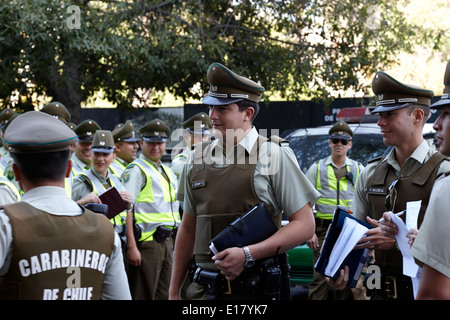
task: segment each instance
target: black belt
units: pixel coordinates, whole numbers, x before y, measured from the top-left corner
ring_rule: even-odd
[[[327,228],[328,228],[328,227],[331,223],[332,219],[327,219],[315,218],[316,227]]]
[[[241,279],[236,279],[229,282],[220,272],[204,270],[198,266],[193,277],[193,282],[197,283],[203,286],[207,297],[210,299],[215,299],[218,295],[223,294],[232,294],[244,292],[248,293],[253,295],[258,293],[259,287],[259,276],[249,278]]]
[[[376,290],[372,291],[375,296],[379,296],[384,299],[391,300],[414,300],[413,288],[411,278],[407,276],[401,275],[397,275],[381,274],[381,289]]]

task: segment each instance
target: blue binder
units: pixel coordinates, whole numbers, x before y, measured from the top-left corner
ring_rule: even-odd
[[[320,256],[314,267],[316,271],[325,276],[325,270],[327,266],[330,255],[343,227],[344,221],[347,217],[355,220],[369,229],[373,227],[369,224],[358,219],[353,216],[345,209],[339,206],[337,206],[331,223],[327,232],[326,238],[322,247]],[[340,270],[347,266],[349,267],[349,279],[346,286],[354,288],[357,283],[363,267],[367,260],[368,249],[359,249],[357,250],[353,249],[344,260],[336,273],[332,278],[337,279]]]

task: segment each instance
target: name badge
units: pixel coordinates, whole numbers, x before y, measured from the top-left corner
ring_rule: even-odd
[[[196,181],[191,183],[191,187],[192,189],[201,188],[206,186],[206,181],[204,180],[199,180],[201,181]]]
[[[366,190],[367,193],[374,194],[387,195],[388,193],[388,192],[387,188],[379,187],[367,187]]]

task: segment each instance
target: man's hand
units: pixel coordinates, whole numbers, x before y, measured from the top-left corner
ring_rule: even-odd
[[[365,248],[379,250],[386,250],[393,249],[395,246],[396,240],[389,237],[384,236],[381,229],[380,224],[375,220],[367,217],[367,221],[375,227],[370,229],[366,232],[366,236],[361,239],[355,247],[355,249],[360,249]]]
[[[383,217],[383,221],[380,225],[380,227],[384,236],[394,239],[395,237],[398,232],[398,228],[396,224],[392,222],[392,218],[389,212],[384,212]]]
[[[418,233],[418,230],[414,228],[411,228],[409,232],[406,236],[409,240],[408,243],[409,243],[411,247],[412,246]]]
[[[212,258],[215,263],[217,267],[226,278],[226,279],[230,281],[234,279],[241,274],[245,267],[244,262],[245,264],[245,256],[244,252],[242,248],[232,247],[234,248],[229,248],[224,250],[220,252],[214,256]]]
[[[319,243],[318,238],[316,234],[314,234],[314,235],[311,239],[307,241],[307,244],[309,248],[315,251],[318,251],[319,249]]]
[[[345,268],[340,270],[338,278],[335,280],[332,279],[327,277],[326,278],[327,283],[336,290],[341,290],[345,289],[347,283],[349,278],[349,270],[348,266],[345,266]]]

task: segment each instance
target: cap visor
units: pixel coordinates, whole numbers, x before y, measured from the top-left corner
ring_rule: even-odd
[[[207,134],[209,130],[205,129],[197,130],[197,131],[191,128],[188,128],[186,129],[189,133],[194,134]]]
[[[405,103],[407,104],[393,105],[384,105],[378,106],[373,110],[370,112],[373,114],[384,112],[392,111],[404,108],[412,104],[410,103]]]
[[[430,105],[430,108],[436,108],[434,109],[445,107],[443,106],[450,105],[450,99],[441,99],[436,102]]]
[[[352,138],[351,136],[347,135],[336,134],[332,134],[330,137],[330,139],[338,139],[351,140]]]
[[[135,137],[127,137],[125,138],[120,138],[120,140],[118,141],[125,142],[136,142],[140,140],[139,138]]]
[[[97,147],[93,147],[91,148],[92,152],[105,153],[112,153],[114,150],[114,148],[105,148]]]
[[[144,141],[151,142],[166,142],[167,140],[167,138],[165,137],[144,137],[142,138]]]
[[[227,98],[218,98],[207,95],[202,99],[202,103],[204,104],[211,105],[226,105],[239,102],[245,99],[240,98],[235,99]]]
[[[93,136],[81,136],[81,137],[79,136],[77,140],[79,141],[88,142],[92,142],[93,138]]]

